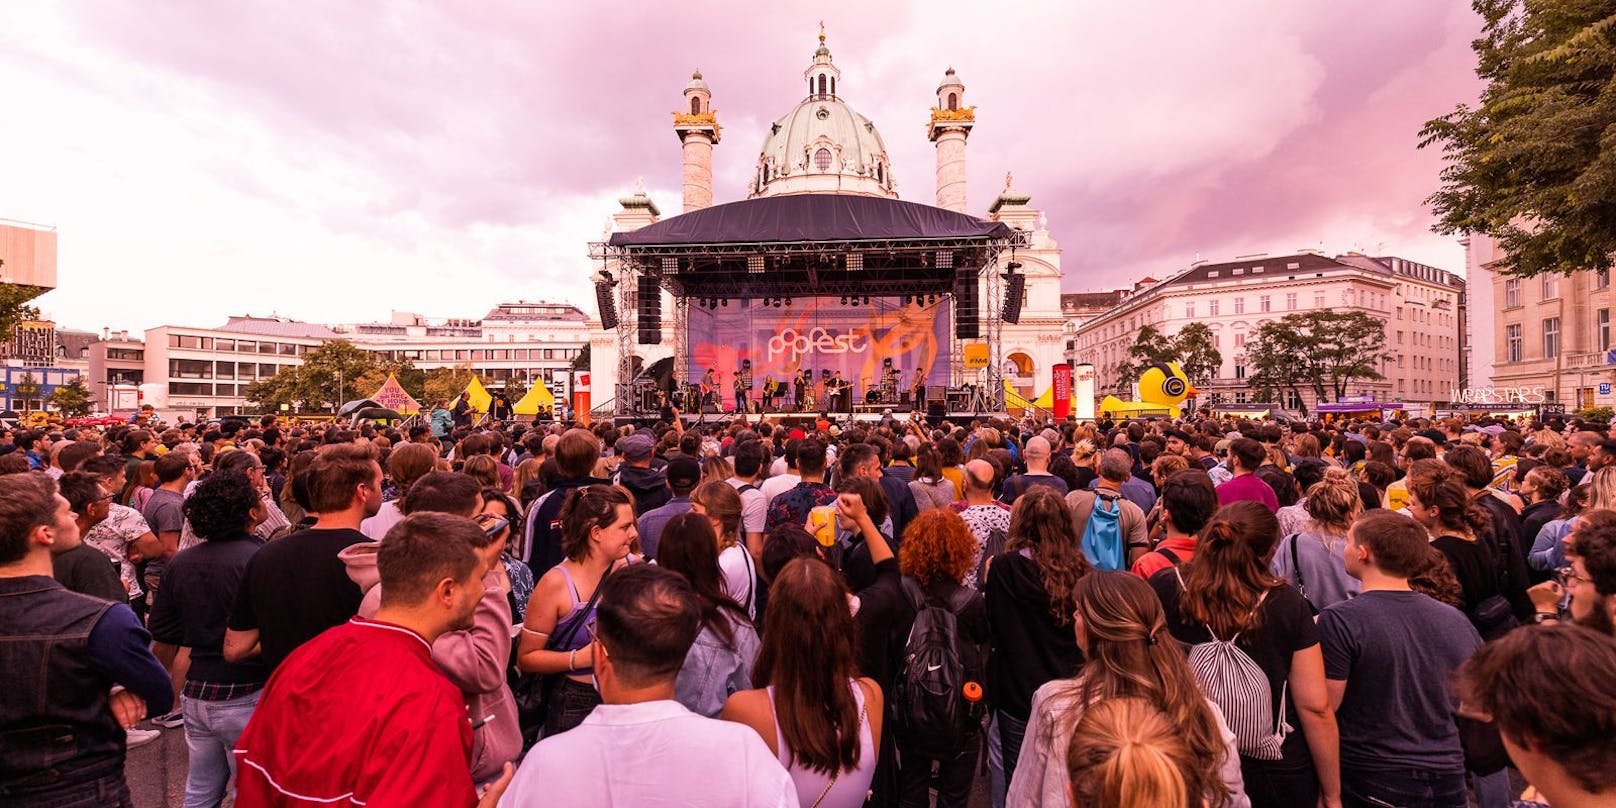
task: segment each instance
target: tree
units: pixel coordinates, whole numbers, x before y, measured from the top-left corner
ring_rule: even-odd
[[[0,282],[0,344],[9,341],[16,326],[21,323],[41,318],[39,310],[28,303],[46,290],[33,286]],[[3,277],[4,260],[0,258],[0,277]]]
[[[315,409],[323,409],[329,404],[333,409],[349,400],[374,392],[374,389],[362,391],[358,383],[364,375],[380,368],[383,360],[377,354],[358,348],[347,340],[328,340],[305,354],[303,363],[297,370],[305,405]]]
[[[1317,400],[1337,400],[1346,395],[1351,383],[1358,380],[1377,380],[1383,377],[1378,368],[1389,356],[1384,350],[1384,323],[1361,311],[1339,312],[1330,309],[1288,315],[1260,327],[1246,344],[1245,363],[1252,372],[1249,383],[1265,397],[1276,391],[1291,391],[1299,398],[1302,388],[1313,389]]]
[[[1471,44],[1478,58],[1477,75],[1488,83],[1475,107],[1459,104],[1452,112],[1427,122],[1421,130],[1421,148],[1440,143],[1446,165],[1441,174],[1441,189],[1428,198],[1438,219],[1432,230],[1443,234],[1480,233],[1495,238],[1504,255],[1498,264],[1504,274],[1521,276],[1586,269],[1610,269],[1616,252],[1616,49],[1616,10],[1607,3],[1576,0],[1473,0],[1472,6],[1484,21],[1483,35]]]
[[[409,360],[381,360],[378,364],[359,376],[349,388],[354,397],[374,395],[386,382],[389,375],[394,376],[407,393],[419,401],[424,394],[426,372],[416,367]]]
[[[590,370],[591,364],[591,348],[590,344],[586,342],[582,348],[572,361],[571,366],[571,370],[579,372],[586,372]]]
[[[242,394],[247,401],[257,405],[260,410],[267,412],[280,411],[282,404],[291,410],[301,410],[302,395],[299,389],[298,368],[287,368],[271,376],[261,378],[246,386]]]
[[[452,368],[434,368],[426,371],[423,386],[424,397],[420,400],[423,407],[428,408],[438,401],[449,401],[461,394],[472,379],[474,375],[469,365],[459,365]]]
[[[1197,322],[1186,326],[1176,335],[1174,343],[1174,352],[1182,370],[1192,383],[1203,384],[1215,377],[1222,365],[1223,357],[1214,345],[1212,330],[1205,323]]]
[[[16,382],[16,391],[24,411],[29,411],[34,408],[28,405],[32,402],[42,402],[39,396],[40,386],[38,378],[30,371],[26,371]]]
[[[81,376],[75,376],[72,380],[55,388],[47,400],[65,416],[72,417],[80,417],[90,414],[93,404],[92,393]]]

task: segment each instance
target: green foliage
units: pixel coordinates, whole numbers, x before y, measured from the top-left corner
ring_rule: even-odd
[[[1276,391],[1290,391],[1299,395],[1304,388],[1313,390],[1318,400],[1335,400],[1345,396],[1351,383],[1359,379],[1376,380],[1383,378],[1378,366],[1390,355],[1383,350],[1385,339],[1383,322],[1362,311],[1338,312],[1331,309],[1289,315],[1260,327],[1245,344],[1244,361],[1249,371],[1248,382],[1262,398],[1273,398]]]
[[[56,407],[64,416],[73,417],[87,416],[93,409],[92,393],[81,376],[75,376],[71,381],[55,388],[47,400],[52,405]]]
[[[43,404],[43,400],[40,396],[40,381],[31,371],[27,371],[15,381],[15,391],[24,411],[31,411]]]
[[[1134,343],[1129,349],[1128,358],[1119,362],[1113,369],[1118,379],[1118,386],[1126,395],[1145,369],[1156,363],[1178,363],[1192,383],[1203,383],[1214,375],[1222,363],[1221,353],[1213,346],[1211,329],[1205,323],[1192,323],[1170,337],[1149,324],[1141,328]]]
[[[39,295],[42,290],[37,287],[6,283],[0,283],[0,342],[8,341],[17,325],[24,322],[39,319],[41,315],[37,307],[30,305],[30,301]]]
[[[1603,423],[1609,423],[1616,419],[1616,410],[1611,407],[1589,407],[1577,410],[1574,415],[1589,421],[1597,421]]]
[[[344,402],[371,395],[379,389],[389,373],[395,373],[407,391],[418,397],[425,386],[426,374],[407,362],[395,362],[384,359],[378,354],[362,350],[345,340],[330,340],[309,351],[300,366],[283,369],[273,376],[260,379],[247,386],[242,396],[265,411],[278,411],[283,404],[292,410],[303,411],[333,410]]]
[[[1611,268],[1616,250],[1616,6],[1592,0],[1474,0],[1473,6],[1484,22],[1483,36],[1471,45],[1478,56],[1477,75],[1488,82],[1476,107],[1460,104],[1450,113],[1427,122],[1421,130],[1421,148],[1439,143],[1445,159],[1441,189],[1427,199],[1439,219],[1432,229],[1443,234],[1479,232],[1495,238],[1502,251],[1501,272],[1519,276]]]
[[[586,342],[582,348],[572,361],[571,366],[572,370],[582,372],[590,371],[591,359],[591,348],[590,344]]]
[[[462,393],[472,379],[474,374],[469,366],[462,365],[451,368],[435,368],[425,371],[423,389],[424,397],[419,399],[424,409],[429,409],[438,401],[448,402]]]

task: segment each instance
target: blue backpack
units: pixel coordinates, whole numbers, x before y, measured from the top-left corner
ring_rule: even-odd
[[[1121,506],[1119,497],[1111,496],[1096,492],[1094,502],[1086,521],[1081,541],[1081,547],[1084,553],[1097,569],[1108,571],[1127,570],[1127,549],[1124,545],[1120,523]]]

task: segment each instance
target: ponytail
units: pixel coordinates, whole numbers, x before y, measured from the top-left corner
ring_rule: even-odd
[[[1260,503],[1238,502],[1222,507],[1199,534],[1195,553],[1183,572],[1183,591],[1180,596],[1180,611],[1187,622],[1205,624],[1218,638],[1227,640],[1238,632],[1249,630],[1257,625],[1256,609],[1262,594],[1284,583],[1269,572],[1267,558],[1277,540],[1277,519]]]

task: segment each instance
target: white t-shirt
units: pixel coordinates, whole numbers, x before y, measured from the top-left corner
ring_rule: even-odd
[[[729,595],[746,611],[751,618],[756,619],[756,592],[755,561],[743,545],[733,545],[721,551],[718,557],[722,588]]]
[[[765,498],[766,506],[772,503],[773,499],[779,495],[796,487],[802,481],[799,474],[781,474],[770,478],[763,483],[761,490]]]
[[[747,483],[733,476],[726,481],[738,491],[743,505],[742,514],[742,530],[747,533],[763,533],[765,528],[768,499],[762,492],[761,484],[755,483]],[[753,487],[747,490],[741,490],[749,484]]]

